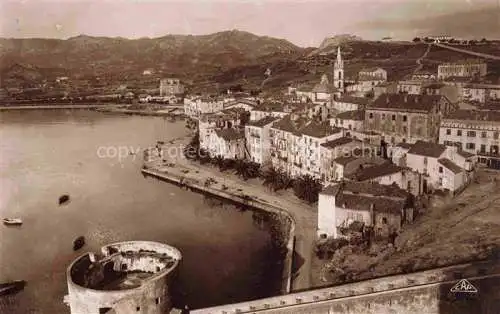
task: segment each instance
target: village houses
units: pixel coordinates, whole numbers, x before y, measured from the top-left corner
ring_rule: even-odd
[[[437,95],[384,94],[375,100],[370,107],[366,109],[365,118],[364,131],[371,131],[381,134],[383,140],[393,145],[402,142],[414,143],[418,140],[423,140],[437,142],[439,133],[440,117],[450,112],[455,109],[445,96]]]
[[[391,148],[390,154],[394,163],[399,166],[407,167],[417,172],[422,175],[422,193],[429,193],[435,190],[440,190],[447,191],[454,193],[467,185],[472,178],[475,167],[475,160],[471,154],[461,151],[455,146],[447,146],[435,143],[422,141],[418,141],[414,144],[403,143]]]
[[[369,104],[370,100],[368,98],[362,97],[358,97],[345,95],[335,99],[332,104],[332,109],[337,112],[339,113],[347,111],[361,110],[364,109]]]
[[[247,155],[246,151],[245,142],[245,133],[241,129],[233,128],[225,128],[223,129],[217,129],[210,133],[209,137],[208,152],[211,157],[221,157],[224,159],[245,159]]]
[[[184,86],[178,78],[165,78],[160,80],[160,96],[175,96],[184,94],[185,90]]]
[[[263,165],[270,163],[271,152],[270,147],[271,144],[269,135],[270,129],[273,123],[279,119],[279,118],[271,116],[267,116],[257,121],[251,121],[245,125],[245,135],[248,153],[249,153],[249,160],[258,164]]]
[[[253,109],[250,113],[250,121],[257,121],[269,116],[280,118],[282,118],[291,113],[291,109],[289,105],[278,102],[272,102],[266,101],[259,104],[255,107]]]
[[[350,228],[352,230],[355,226],[359,226],[358,230],[364,233],[366,228],[371,228],[376,236],[387,237],[393,234],[399,233],[403,225],[413,221],[413,207],[409,193],[395,185],[383,185],[373,182],[341,182],[341,183],[330,185],[323,190],[319,195],[318,208],[318,220],[317,235],[321,238],[333,238],[348,237]]]
[[[450,146],[456,146],[465,153],[473,155],[477,155],[479,162],[494,168],[500,168],[500,140],[499,136],[500,132],[500,112],[491,110],[458,110],[444,117],[441,122],[439,143]]]
[[[219,130],[228,129],[239,128],[241,120],[241,116],[245,113],[244,109],[238,108],[233,109],[226,109],[222,111],[214,113],[206,114],[202,115],[199,120],[198,128],[200,145],[201,148],[209,152],[213,152],[215,148],[211,147],[217,143],[212,135]]]

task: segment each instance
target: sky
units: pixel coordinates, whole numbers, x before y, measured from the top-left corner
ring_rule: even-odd
[[[207,34],[225,30],[237,29],[263,35],[286,39],[299,46],[318,46],[325,37],[337,34],[349,33],[361,36],[365,39],[379,39],[384,36],[390,36],[396,39],[411,39],[407,33],[389,32],[361,26],[375,20],[385,20],[396,21],[408,19],[429,17],[459,11],[466,11],[486,5],[500,5],[500,0],[305,0],[254,0],[248,1],[236,0],[58,0],[0,0],[0,37],[33,38],[58,38],[63,39],[82,34],[93,36],[101,36],[134,38],[147,37],[159,37],[169,34]]]

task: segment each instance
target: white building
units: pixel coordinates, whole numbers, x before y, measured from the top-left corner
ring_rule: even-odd
[[[499,169],[500,151],[500,140],[499,136],[500,132],[500,111],[484,111],[458,110],[446,116],[441,121],[439,143],[446,145],[459,147],[459,149],[472,155],[478,155],[478,161]]]
[[[218,129],[211,133],[209,137],[209,144],[208,151],[211,157],[215,157],[219,156],[225,159],[246,159],[245,134],[243,131],[233,128],[226,128],[224,129]]]
[[[435,190],[447,190],[453,193],[468,184],[474,169],[474,163],[472,159],[466,158],[458,152],[457,147],[449,146],[433,143],[421,141],[417,141],[406,153],[405,162],[406,166],[423,175],[422,189],[424,193]]]
[[[320,238],[330,238],[348,237],[347,231],[357,225],[361,225],[362,229],[357,231],[363,232],[366,227],[371,228],[377,236],[387,236],[398,233],[404,223],[413,221],[413,208],[408,207],[409,194],[405,191],[393,185],[386,186],[377,183],[363,182],[346,182],[328,186],[319,194],[318,208],[318,224],[317,233]]]
[[[223,99],[218,98],[200,97],[195,97],[190,99],[188,98],[184,99],[184,113],[188,116],[194,118],[199,118],[201,115],[206,114],[218,112],[224,109],[224,104]]]
[[[279,119],[276,117],[268,116],[256,121],[250,121],[245,127],[245,135],[247,148],[249,155],[249,160],[256,163],[263,165],[267,164],[271,161],[270,148],[270,141],[269,134],[272,123]]]
[[[200,147],[210,152],[212,143],[210,137],[215,131],[228,128],[238,128],[240,124],[240,116],[241,112],[236,109],[228,109],[224,112],[220,112],[211,114],[206,114],[201,116],[198,124]]]
[[[165,78],[160,80],[160,96],[172,96],[179,95],[183,94],[185,90],[184,86],[178,78]]]

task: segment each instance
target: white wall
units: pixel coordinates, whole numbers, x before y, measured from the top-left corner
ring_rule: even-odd
[[[318,204],[318,229],[317,231],[318,237],[325,233],[327,237],[332,237],[337,238],[336,217],[335,200],[335,196],[331,195],[324,194],[320,194]]]

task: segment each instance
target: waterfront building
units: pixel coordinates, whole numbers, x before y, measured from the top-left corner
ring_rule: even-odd
[[[342,137],[342,130],[337,128],[331,127],[328,121],[322,122],[311,121],[306,117],[301,116],[297,114],[291,114],[273,124],[270,130],[271,154],[271,162],[273,167],[277,169],[281,169],[293,177],[307,174],[319,178],[320,176],[320,144],[332,139]]]
[[[245,134],[242,129],[230,128],[225,128],[223,129],[217,129],[210,133],[208,143],[208,152],[211,158],[217,157],[221,157],[224,159],[245,159],[247,155],[245,144]]]
[[[102,254],[86,253],[78,257],[67,269],[67,276],[68,294],[65,298],[65,302],[69,305],[71,314],[118,313],[168,313],[173,307],[170,293],[177,268],[182,257],[180,252],[174,247],[159,242],[139,241],[130,241],[107,245],[102,248]]]
[[[175,96],[184,94],[185,90],[184,86],[181,82],[180,79],[174,78],[165,78],[160,80],[160,96]]]
[[[206,114],[218,112],[224,109],[224,103],[222,98],[214,97],[206,97],[199,96],[192,98],[184,98],[184,112],[186,116],[194,118],[198,118],[203,115]]]
[[[263,165],[269,164],[271,159],[270,150],[270,139],[269,134],[272,123],[279,119],[278,117],[268,116],[256,121],[251,121],[245,125],[245,135],[247,148],[249,155],[249,160],[258,164]]]
[[[208,151],[213,151],[212,144],[210,136],[217,130],[239,128],[241,123],[241,118],[245,111],[244,109],[240,108],[233,109],[226,109],[217,113],[205,114],[200,117],[198,125],[199,139],[200,143],[200,147]]]
[[[487,73],[487,65],[484,61],[478,60],[464,60],[464,61],[449,63],[445,63],[438,65],[438,79],[442,80],[451,77],[462,77],[466,78],[481,77],[485,76]]]
[[[500,168],[500,141],[499,137],[500,131],[500,111],[492,110],[458,110],[446,116],[442,119],[440,129],[439,143],[450,146],[457,146],[464,154],[477,155],[478,161],[495,168]]]
[[[372,229],[376,236],[388,237],[392,234],[397,234],[405,223],[413,221],[413,209],[410,204],[410,194],[404,190],[394,185],[385,185],[369,182],[344,182],[327,186],[319,195],[318,208],[318,224],[317,233],[319,238],[348,238],[352,232],[364,233]]]
[[[439,133],[439,127],[441,115],[451,112],[455,108],[445,96],[439,95],[417,95],[395,94],[384,94],[375,100],[371,106],[366,109],[365,118],[364,130],[379,133],[385,141],[393,145],[400,142],[414,143],[418,140],[423,140],[437,142]]]

